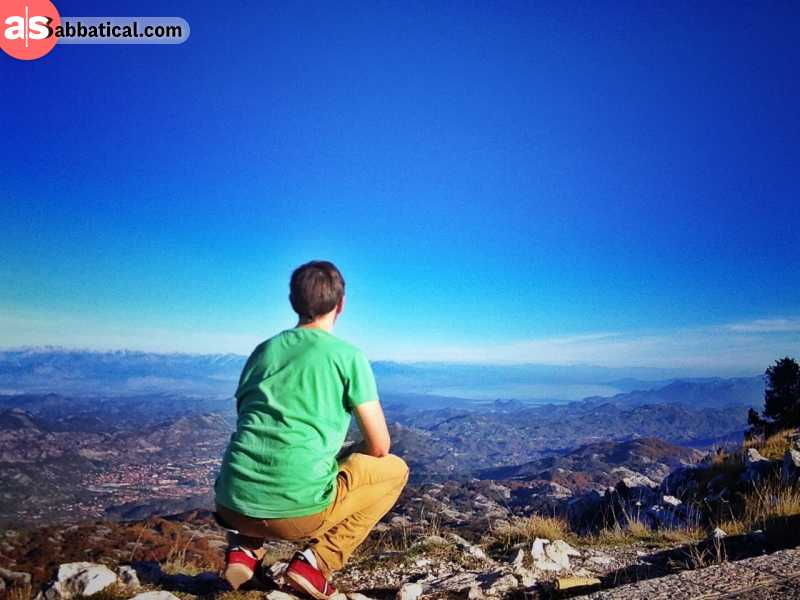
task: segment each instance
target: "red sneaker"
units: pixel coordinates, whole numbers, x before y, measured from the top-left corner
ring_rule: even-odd
[[[317,600],[328,600],[338,593],[336,589],[329,583],[320,570],[313,566],[301,552],[296,552],[288,566],[285,576],[289,584],[295,589],[308,595]]]
[[[224,573],[224,577],[231,586],[233,590],[237,590],[242,584],[248,581],[254,576],[259,560],[259,558],[255,552],[249,549],[238,546],[227,549],[225,557],[226,566]]]

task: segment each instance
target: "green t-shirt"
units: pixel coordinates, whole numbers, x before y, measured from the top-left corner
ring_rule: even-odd
[[[215,485],[216,502],[248,516],[259,518],[279,518],[308,515],[321,511],[332,502],[336,493],[337,455],[341,448],[351,421],[351,409],[365,402],[378,399],[374,376],[364,352],[320,328],[294,328],[283,331],[256,347],[244,367],[236,393],[238,417],[236,432],[231,436]]]

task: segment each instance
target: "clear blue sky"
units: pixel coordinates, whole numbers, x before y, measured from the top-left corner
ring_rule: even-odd
[[[339,265],[347,281],[348,305],[336,332],[365,348],[372,358],[673,365],[763,370],[765,360],[796,351],[800,337],[800,222],[798,174],[800,170],[800,5],[796,3],[740,3],[496,2],[345,3],[68,2],[55,2],[63,16],[182,16],[192,27],[191,39],[181,46],[58,46],[44,59],[27,63],[0,56],[2,160],[0,164],[0,347],[50,343],[82,347],[248,353],[253,344],[294,322],[286,297],[291,269],[310,258],[328,258]]]

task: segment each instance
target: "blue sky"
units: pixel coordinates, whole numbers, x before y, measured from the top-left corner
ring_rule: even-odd
[[[294,323],[287,297],[290,270],[312,257],[334,260],[347,278],[347,308],[335,332],[361,346],[375,359],[659,366],[723,372],[758,372],[778,356],[797,354],[800,331],[800,294],[798,180],[800,169],[800,51],[795,39],[800,6],[789,3],[520,3],[206,3],[198,2],[114,2],[113,15],[182,16],[193,27],[189,41],[179,46],[60,46],[42,60],[24,63],[0,55],[2,159],[0,163],[0,346],[55,344],[76,347],[247,353],[255,343]],[[61,15],[107,15],[108,3],[59,1]]]

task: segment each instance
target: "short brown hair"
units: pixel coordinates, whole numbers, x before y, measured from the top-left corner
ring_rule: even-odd
[[[300,318],[301,323],[307,323],[322,315],[327,314],[336,307],[344,296],[345,282],[340,272],[332,262],[315,260],[304,264],[293,271],[290,282],[290,301],[293,308]]]

